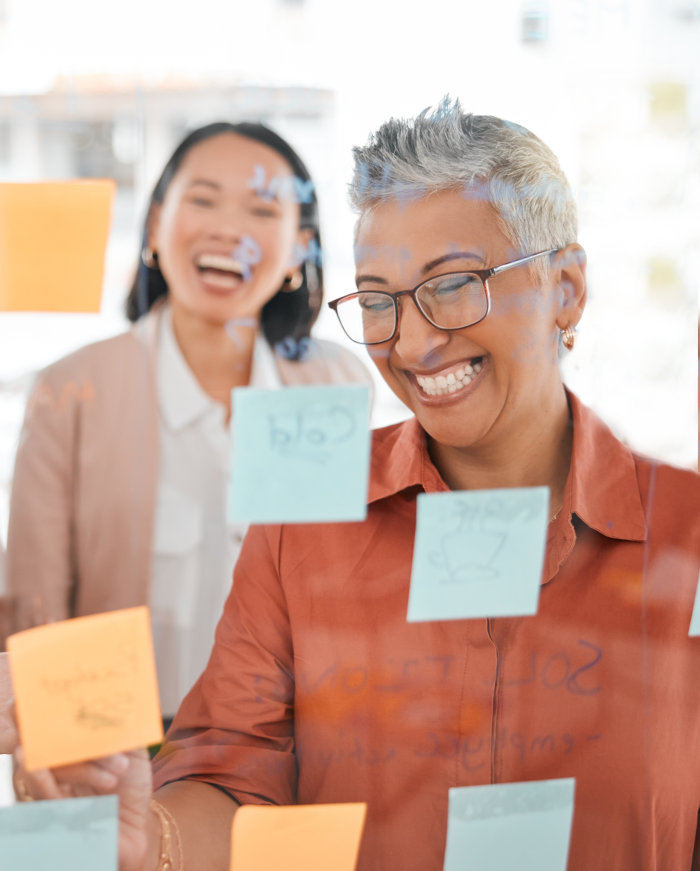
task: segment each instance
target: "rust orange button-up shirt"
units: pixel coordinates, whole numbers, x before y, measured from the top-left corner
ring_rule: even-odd
[[[253,527],[245,542],[208,667],[181,707],[164,750],[155,762],[156,784],[189,777],[217,784],[242,803],[368,802],[368,814],[358,865],[359,871],[440,871],[443,862],[449,787],[567,777],[577,779],[568,871],[688,871],[700,867],[700,854],[693,860],[700,801],[700,638],[687,637],[700,567],[700,477],[635,456],[572,394],[573,455],[562,512],[550,526],[537,616],[406,623],[417,494],[448,489],[428,456],[424,434],[414,419],[374,433],[369,512],[366,522]]]

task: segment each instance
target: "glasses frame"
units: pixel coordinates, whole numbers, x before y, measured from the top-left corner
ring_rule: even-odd
[[[477,269],[463,270],[437,275],[423,281],[410,290],[403,290],[393,293],[381,290],[363,291],[359,290],[328,302],[328,307],[334,311],[343,330],[350,340],[356,343],[368,346],[382,344],[392,340],[396,335],[399,324],[399,318],[398,299],[403,296],[408,296],[412,299],[421,315],[435,328],[445,331],[453,331],[467,328],[483,321],[491,311],[491,300],[488,280],[494,276],[500,273],[533,260],[538,257],[557,253],[560,249],[551,249],[539,252],[487,269]],[[481,282],[487,301],[486,311],[482,317],[477,320],[465,325],[457,327],[444,327],[437,324],[424,312],[419,303],[416,294],[424,285],[441,278],[462,274],[471,274],[477,276]],[[380,341],[370,342],[362,342],[351,337],[346,331],[337,309],[339,304],[345,300],[356,296],[361,293],[372,293],[385,295],[392,300],[394,311],[394,329],[389,337]]]

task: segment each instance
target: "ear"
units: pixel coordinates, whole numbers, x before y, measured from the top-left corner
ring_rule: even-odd
[[[150,207],[146,221],[147,237],[147,246],[152,252],[157,253],[157,245],[156,241],[158,233],[161,213],[162,205],[154,202]]]
[[[578,243],[572,243],[558,252],[553,258],[551,266],[551,280],[558,294],[558,309],[556,321],[558,327],[563,330],[568,326],[576,326],[581,319],[587,300],[586,263],[586,252]]]

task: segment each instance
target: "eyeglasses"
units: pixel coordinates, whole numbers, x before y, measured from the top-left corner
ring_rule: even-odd
[[[328,303],[329,307],[334,310],[346,335],[353,341],[360,344],[373,345],[387,342],[395,336],[398,325],[398,299],[403,296],[410,296],[423,316],[435,327],[442,330],[457,330],[471,326],[481,321],[489,314],[491,306],[488,279],[506,270],[528,262],[538,257],[552,254],[560,249],[549,249],[489,269],[450,273],[437,276],[423,282],[412,289],[391,293],[383,291],[360,291],[343,296]]]

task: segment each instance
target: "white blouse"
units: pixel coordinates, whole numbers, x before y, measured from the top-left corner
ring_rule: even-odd
[[[157,357],[157,391],[159,407],[160,469],[156,506],[149,599],[162,712],[166,718],[175,714],[181,701],[206,666],[212,645],[215,628],[232,583],[232,573],[247,526],[227,522],[227,493],[230,465],[230,440],[225,407],[205,394],[186,362],[173,333],[171,311],[166,309],[161,320]],[[250,386],[275,389],[282,386],[271,348],[260,335],[254,347]]]

